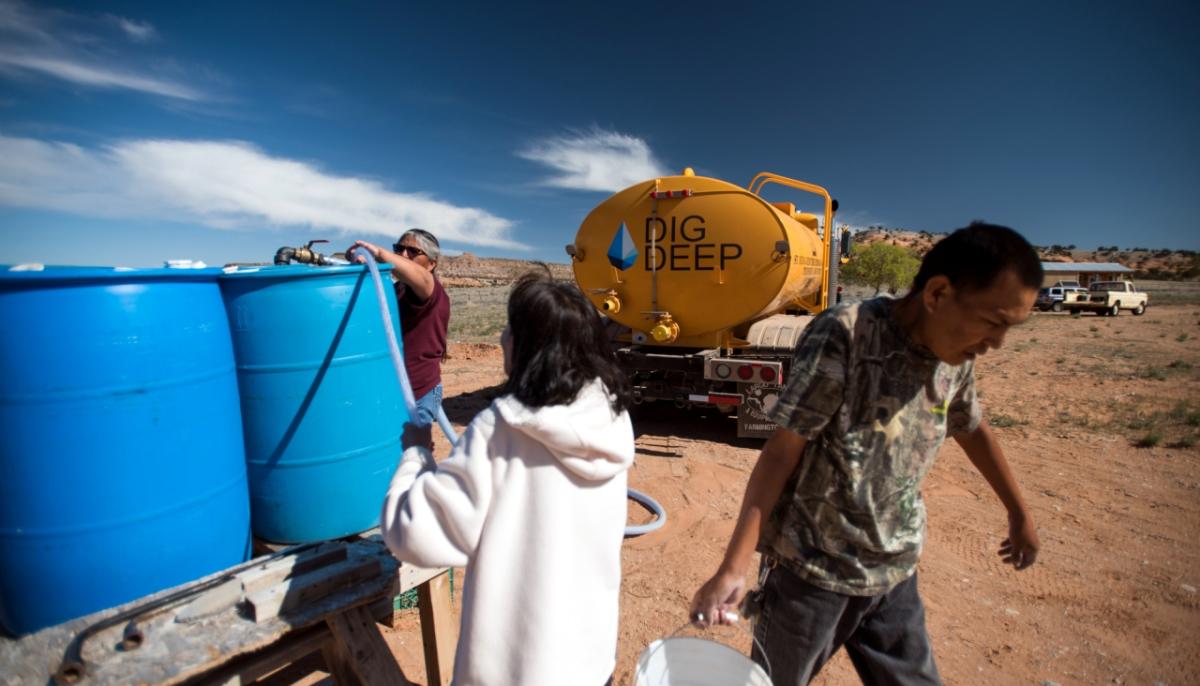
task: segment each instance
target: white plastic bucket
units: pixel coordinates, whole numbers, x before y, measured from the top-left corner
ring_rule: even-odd
[[[741,652],[727,645],[707,639],[675,636],[679,629],[669,637],[653,641],[639,657],[634,680],[635,686],[771,686],[771,680],[766,671]]]

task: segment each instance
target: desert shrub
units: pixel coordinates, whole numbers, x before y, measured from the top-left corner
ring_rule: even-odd
[[[1154,447],[1160,444],[1163,439],[1162,434],[1156,430],[1152,430],[1144,435],[1135,442],[1136,447],[1143,448],[1147,448]]]
[[[1016,426],[1028,424],[1028,421],[1005,414],[992,414],[988,420],[990,425],[999,428],[1010,428]]]
[[[1162,381],[1167,379],[1165,371],[1160,368],[1153,366],[1149,366],[1138,370],[1136,376],[1140,378],[1150,379]]]

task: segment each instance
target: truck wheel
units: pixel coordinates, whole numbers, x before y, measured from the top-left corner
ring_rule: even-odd
[[[1134,316],[1140,316],[1144,314],[1146,308],[1145,303],[1140,303],[1133,311]]]
[[[1119,301],[1114,303],[1109,311],[1110,316],[1119,316],[1120,312],[1120,305]]]
[[[1061,301],[1055,301],[1051,307],[1052,311],[1057,313],[1063,311],[1063,306]]]

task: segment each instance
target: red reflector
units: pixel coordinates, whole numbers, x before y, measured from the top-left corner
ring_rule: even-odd
[[[753,377],[754,371],[752,366],[748,365],[743,365],[738,367],[737,372],[739,378],[749,381]]]
[[[657,199],[666,198],[679,198],[690,197],[693,193],[691,189],[683,189],[681,190],[651,191],[650,196]]]
[[[706,403],[717,405],[739,405],[742,401],[742,396],[739,394],[726,394],[714,393],[712,394],[692,394],[687,397],[691,402]]]
[[[768,367],[764,367],[759,370],[760,379],[765,382],[771,382],[775,380],[776,376],[776,371],[772,368]]]

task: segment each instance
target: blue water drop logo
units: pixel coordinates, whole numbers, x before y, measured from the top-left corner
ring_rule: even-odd
[[[637,261],[638,252],[632,236],[625,223],[622,221],[608,249],[607,256],[609,261],[612,266],[622,271],[627,270]]]

